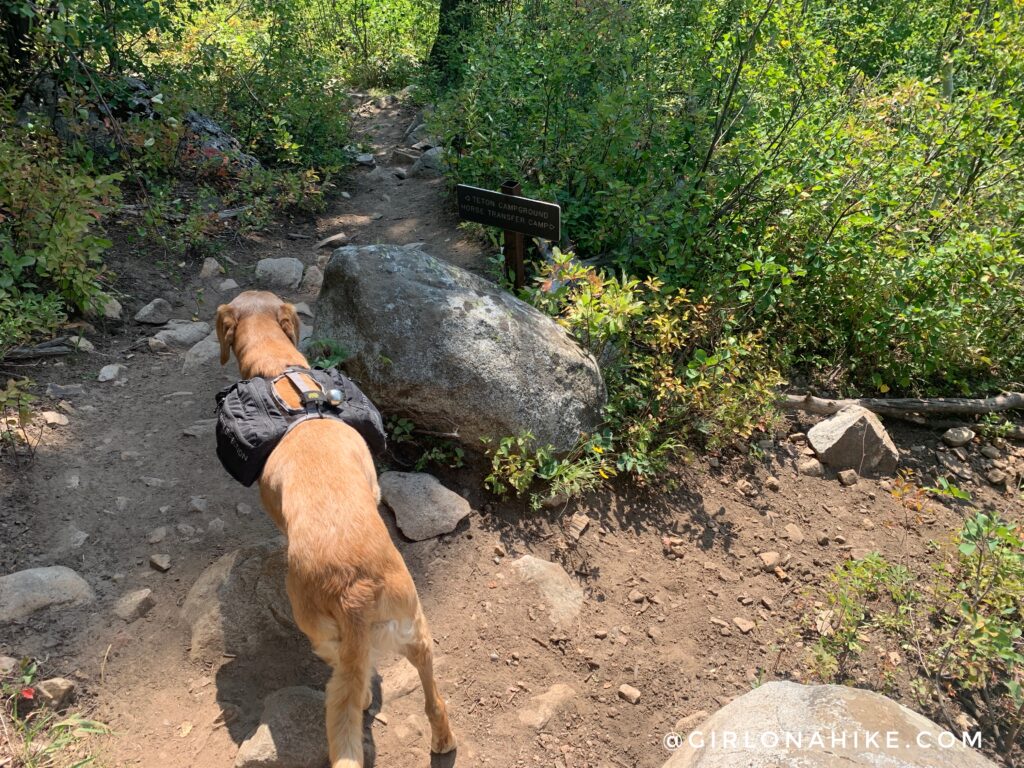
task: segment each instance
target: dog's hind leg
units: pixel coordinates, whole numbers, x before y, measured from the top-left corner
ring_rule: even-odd
[[[432,731],[431,748],[434,753],[447,753],[456,748],[456,740],[451,730],[445,703],[438,690],[433,669],[433,642],[427,622],[417,599],[412,639],[400,647],[401,652],[417,670],[422,684],[425,700],[425,709]]]
[[[367,704],[366,693],[369,689],[372,670],[369,652],[369,635],[363,627],[353,626],[344,635],[344,643],[335,644],[333,658],[329,658],[333,671],[326,688],[326,722],[331,768],[363,768],[363,711]]]

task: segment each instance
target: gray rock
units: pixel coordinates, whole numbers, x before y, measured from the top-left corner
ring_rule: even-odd
[[[305,687],[291,687],[276,691],[266,698],[258,727],[241,745],[235,759],[234,768],[320,768],[328,763],[328,747],[324,719],[324,693]]]
[[[127,367],[121,364],[109,364],[100,369],[97,379],[100,382],[118,381],[126,378],[127,371]]]
[[[304,266],[299,259],[291,257],[261,259],[256,265],[255,276],[258,283],[264,287],[282,289],[296,289],[302,281]]]
[[[287,557],[282,538],[261,545],[237,550],[224,555],[205,570],[190,590],[181,610],[181,616],[191,629],[190,657],[194,660],[214,664],[223,663],[225,654],[253,657],[266,655],[271,647],[277,645],[283,654],[286,648],[308,652],[308,643],[295,626],[285,588]],[[322,716],[318,728],[323,729]]]
[[[36,690],[42,703],[55,710],[61,709],[69,703],[74,695],[76,688],[74,681],[58,677],[49,679],[36,684]]]
[[[108,320],[120,320],[123,310],[122,306],[118,300],[112,297],[106,297],[104,304],[103,303],[102,316]]]
[[[211,366],[219,366],[220,354],[220,346],[216,331],[212,331],[204,338],[192,346],[186,354],[183,365],[183,374],[207,369]]]
[[[838,478],[841,484],[845,486],[852,486],[858,483],[859,477],[857,472],[853,469],[845,469],[838,472]]]
[[[742,750],[743,768],[776,768],[783,765],[804,768],[833,768],[839,765],[858,768],[997,768],[993,763],[926,718],[878,694],[866,690],[834,685],[807,686],[789,682],[769,682],[735,699],[698,726],[662,768],[737,768],[737,749]],[[733,734],[738,748],[723,748],[723,734]],[[873,745],[867,742],[867,734],[876,734]],[[890,733],[896,747],[886,748]]]
[[[46,395],[51,398],[60,399],[71,397],[79,397],[85,394],[84,386],[80,384],[62,385],[54,383],[48,383],[46,387]]]
[[[814,458],[807,458],[799,462],[798,467],[800,474],[813,477],[821,477],[824,472],[821,462]]]
[[[156,333],[152,338],[173,350],[181,350],[190,348],[208,336],[212,330],[208,322],[199,321],[171,320],[166,327]]]
[[[445,487],[434,477],[428,474],[389,471],[382,474],[379,479],[382,499],[395,513],[398,526],[404,535],[416,542],[452,532],[471,511],[469,503],[462,497]]]
[[[19,571],[0,578],[0,621],[9,621],[20,620],[39,610],[52,605],[78,604],[89,603],[96,599],[91,587],[81,576],[71,569],[63,566],[50,566]]]
[[[420,158],[421,153],[400,147],[396,147],[392,152],[390,160],[392,165],[403,166],[414,164]]]
[[[208,257],[205,258],[199,274],[200,279],[208,279],[220,275],[222,271],[222,268],[220,264],[215,258]]]
[[[512,563],[513,568],[521,580],[535,589],[549,608],[549,618],[556,627],[564,629],[574,622],[582,608],[584,597],[583,591],[559,565],[530,555],[525,555]]]
[[[152,590],[147,588],[129,592],[119,599],[114,608],[115,615],[129,623],[143,617],[156,605],[152,595]]]
[[[91,353],[95,351],[95,346],[83,336],[80,335],[76,336],[70,336],[67,341],[67,345],[76,352],[83,353]]]
[[[863,476],[892,474],[896,469],[899,458],[898,451],[877,416],[860,406],[850,406],[810,428],[807,434],[808,441],[822,463],[836,470],[853,469]]]
[[[957,448],[964,446],[974,439],[975,433],[970,429],[966,427],[955,427],[949,429],[943,433],[942,438],[943,442],[950,447]]]
[[[374,155],[370,153],[364,153],[356,156],[354,161],[358,164],[368,167],[373,167],[377,164]]]
[[[166,572],[170,570],[171,566],[171,556],[162,552],[157,554],[152,554],[149,559],[150,566],[154,569],[160,572]]]
[[[314,246],[314,250],[318,250],[325,247],[339,247],[346,244],[348,241],[348,235],[344,232],[338,232],[321,240]]]
[[[531,697],[527,703],[519,710],[518,717],[521,724],[538,731],[543,730],[553,717],[574,707],[578,693],[571,686],[561,683],[557,683],[541,694]]]
[[[239,288],[239,284],[234,279],[226,278],[219,283],[217,287],[220,292],[224,293],[236,290]]]
[[[147,542],[152,545],[160,543],[166,538],[168,531],[166,526],[160,526],[151,530],[147,537]]]
[[[319,267],[314,265],[309,267],[306,272],[300,286],[300,292],[308,294],[319,294],[323,280],[323,272]]]
[[[198,514],[205,514],[208,510],[208,502],[206,498],[201,496],[192,496],[188,503],[187,509],[189,513]]]
[[[444,149],[441,147],[433,147],[422,154],[415,162],[406,174],[410,177],[419,175],[424,176],[438,176],[442,175],[445,169],[446,165],[444,158]]]
[[[606,392],[598,365],[554,320],[481,278],[419,250],[387,245],[336,249],[328,265],[314,323],[314,337],[333,339],[353,355],[343,365],[382,410],[411,413],[416,423],[428,428],[457,432],[464,442],[476,448],[484,437],[495,439],[530,431],[541,445],[550,444],[559,452],[573,448],[582,432],[593,432],[600,423]]]
[[[166,323],[170,320],[172,312],[172,307],[168,301],[162,298],[156,298],[140,309],[134,316],[134,320],[139,323],[155,325],[162,325]]]
[[[194,111],[189,111],[184,118],[185,131],[179,143],[177,158],[183,168],[203,168],[212,165],[220,166],[226,162],[233,173],[239,173],[257,168],[261,165],[257,158],[242,151],[240,142],[231,135],[212,119]]]
[[[211,418],[209,419],[202,419],[198,420],[188,427],[183,430],[183,435],[194,437],[205,437],[214,435],[216,430],[217,418]]]

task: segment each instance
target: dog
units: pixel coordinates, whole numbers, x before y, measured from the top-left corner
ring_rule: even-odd
[[[363,768],[363,713],[371,704],[372,652],[397,650],[416,667],[422,684],[431,731],[431,750],[444,754],[456,748],[445,704],[438,690],[433,671],[433,642],[413,581],[378,512],[380,492],[373,460],[364,439],[351,427],[337,419],[309,419],[291,429],[271,453],[258,482],[263,506],[287,539],[287,590],[297,626],[307,635],[315,652],[333,668],[326,690],[326,722],[331,768]],[[216,322],[222,366],[234,352],[243,378],[274,378],[290,366],[310,367],[297,348],[300,324],[294,307],[267,291],[247,291],[217,309]],[[284,380],[275,385],[279,396],[292,407],[299,407],[299,393]]]

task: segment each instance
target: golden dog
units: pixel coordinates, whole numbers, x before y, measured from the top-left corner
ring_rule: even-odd
[[[380,494],[373,461],[364,439],[352,428],[336,419],[312,419],[299,424],[285,436],[270,455],[258,483],[264,507],[287,538],[287,589],[296,623],[309,638],[316,653],[330,665],[333,672],[326,690],[326,724],[332,768],[363,768],[362,713],[371,703],[372,650],[394,650],[405,656],[419,671],[432,733],[431,750],[437,753],[449,752],[457,746],[434,677],[431,635],[412,579],[377,510]],[[306,358],[297,350],[300,323],[293,307],[270,292],[247,291],[218,308],[216,322],[223,366],[233,349],[243,378],[276,377],[288,366],[309,367]],[[278,393],[291,407],[299,407],[299,395],[285,379],[278,383]]]

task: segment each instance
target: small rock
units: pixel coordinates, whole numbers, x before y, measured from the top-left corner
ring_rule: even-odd
[[[578,616],[584,601],[583,591],[559,565],[530,555],[526,555],[513,562],[512,567],[522,581],[534,587],[549,608],[549,617],[552,623],[561,628],[569,626]]]
[[[744,634],[749,634],[756,626],[754,622],[742,617],[735,617],[733,620],[733,624]]]
[[[329,759],[326,732],[323,725],[324,693],[305,687],[290,687],[276,691],[265,698],[259,726],[239,747],[233,768],[317,768],[327,764]]]
[[[232,278],[224,278],[217,286],[218,292],[225,293],[236,290],[241,286]]]
[[[996,486],[1001,486],[1006,483],[1007,475],[1003,470],[996,468],[989,471],[986,476],[987,480],[992,484]]]
[[[838,478],[841,484],[848,487],[855,485],[858,481],[859,477],[856,470],[850,469],[839,471]]]
[[[216,331],[211,331],[207,336],[192,346],[185,355],[182,369],[183,373],[188,373],[203,369],[215,364],[219,365],[220,353],[220,346]]]
[[[157,342],[158,349],[160,346],[173,350],[185,350],[197,344],[210,334],[213,329],[208,323],[200,321],[195,322],[180,320],[171,320],[165,327],[156,333],[151,341]]]
[[[789,523],[784,528],[787,538],[795,545],[799,545],[803,543],[805,539],[804,533],[800,527],[793,523]]]
[[[147,537],[147,542],[152,545],[160,543],[166,538],[168,532],[166,526],[159,526],[150,532]]]
[[[175,526],[178,533],[187,538],[194,536],[197,532],[195,527],[186,523],[179,523]]]
[[[236,503],[236,513],[242,516],[249,516],[252,512],[252,508],[249,504],[242,502]]]
[[[409,177],[420,175],[438,176],[442,174],[445,168],[444,151],[443,147],[435,147],[426,151],[417,159],[408,172]]]
[[[590,518],[585,514],[577,512],[570,518],[568,528],[568,535],[574,540],[578,540],[586,530],[590,523]]]
[[[761,552],[758,556],[762,563],[763,570],[769,571],[775,568],[780,563],[780,553],[773,551]]]
[[[65,678],[53,678],[41,682],[35,685],[36,690],[43,704],[57,710],[61,709],[69,703],[74,694],[76,688],[75,683]]]
[[[64,414],[52,411],[45,411],[40,414],[43,420],[48,426],[65,426],[69,424],[69,418]]]
[[[531,698],[519,711],[518,718],[521,724],[538,731],[544,729],[552,718],[569,707],[578,694],[573,688],[565,684],[559,683],[552,686],[545,692]]]
[[[296,289],[300,284],[303,277],[304,265],[299,259],[291,257],[261,259],[256,265],[255,276],[258,283],[263,286],[271,288]]]
[[[152,595],[152,590],[145,588],[128,593],[118,600],[114,608],[115,615],[129,623],[143,617],[156,605]]]
[[[90,353],[95,351],[94,345],[82,336],[70,336],[67,343],[70,347],[77,352],[86,353]]]
[[[3,678],[13,676],[21,667],[20,661],[13,657],[2,655],[0,655],[0,678]]]
[[[390,161],[392,165],[403,166],[413,165],[419,157],[421,153],[408,150],[397,146],[392,153]]]
[[[171,316],[172,308],[169,302],[162,298],[156,298],[140,309],[134,316],[135,321],[144,324],[159,325],[163,325],[169,321]]]
[[[122,313],[122,306],[118,300],[112,297],[107,297],[104,304],[102,312],[103,317],[108,320],[120,320]]]
[[[314,265],[309,267],[306,271],[299,288],[300,292],[307,294],[319,294],[323,281],[324,276],[322,271],[319,267]]]
[[[208,279],[220,275],[222,271],[222,268],[220,264],[215,258],[208,257],[205,258],[199,274],[200,279]]]
[[[807,432],[808,441],[822,463],[837,470],[854,469],[863,474],[890,474],[896,470],[899,459],[898,451],[878,417],[867,409],[855,405],[844,408],[834,415],[818,423]]]
[[[154,554],[150,556],[149,560],[151,567],[161,572],[166,572],[170,570],[171,566],[171,559],[169,554]]]
[[[643,603],[646,599],[644,593],[636,589],[634,589],[629,593],[628,598],[630,602],[638,604]]]
[[[188,503],[187,509],[189,513],[204,514],[208,511],[208,502],[206,498],[201,496],[192,496]]]
[[[772,491],[776,491],[780,490],[781,485],[779,479],[773,476],[768,476],[765,482],[765,486]]]
[[[823,474],[823,466],[816,458],[807,458],[799,463],[798,468],[800,474],[813,477],[821,477]]]
[[[710,716],[708,712],[704,710],[700,710],[678,720],[673,727],[673,731],[679,734],[685,734],[702,723]]]
[[[650,639],[656,643],[660,642],[662,635],[661,630],[657,626],[653,626],[647,629],[647,634]]]
[[[224,532],[226,525],[223,519],[219,518],[212,518],[207,525],[207,529],[208,533],[217,535]]]
[[[404,535],[415,541],[421,541],[454,531],[458,524],[472,511],[467,500],[445,487],[434,477],[425,473],[413,473],[388,471],[382,474],[379,479],[382,500],[394,511],[398,526]]]
[[[100,382],[116,381],[124,379],[127,373],[127,367],[121,364],[110,364],[100,369],[97,379]]]
[[[203,437],[215,434],[217,421],[216,417],[209,419],[202,419],[195,422],[191,425],[183,430],[183,435],[194,437]]]
[[[942,439],[945,444],[951,447],[955,448],[963,446],[972,441],[976,434],[970,429],[966,427],[955,427],[949,429],[942,435]]]
[[[980,450],[983,456],[993,460],[1002,458],[1002,454],[998,448],[990,444],[985,444]]]
[[[619,688],[617,693],[620,698],[634,705],[640,701],[641,695],[640,691],[631,685],[626,684],[622,684]]]
[[[60,399],[70,397],[79,397],[85,394],[84,386],[80,384],[62,385],[54,383],[48,383],[46,389],[46,395],[51,398]]]
[[[372,167],[376,165],[376,161],[374,155],[369,153],[364,153],[356,156],[355,161],[357,164],[368,167]]]

